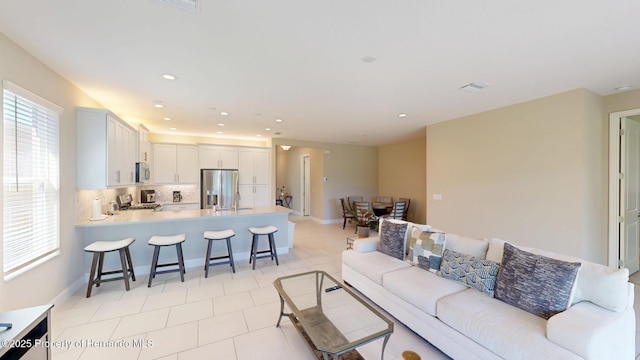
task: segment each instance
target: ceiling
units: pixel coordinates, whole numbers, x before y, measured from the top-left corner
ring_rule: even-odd
[[[163,4],[156,0],[1,0],[0,5],[0,31],[113,112],[131,122],[143,122],[152,132],[256,140],[274,138],[368,145],[384,145],[423,136],[426,125],[583,87],[601,95],[614,94],[618,86],[640,87],[640,0],[541,0],[524,2],[509,0],[397,0],[314,0],[198,0],[199,10],[194,12]],[[459,87],[475,81],[490,85],[480,92],[465,92]],[[177,80],[163,80],[162,74],[174,74]],[[166,106],[162,110],[153,106],[160,102]]]

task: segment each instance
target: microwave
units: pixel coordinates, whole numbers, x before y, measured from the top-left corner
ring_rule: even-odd
[[[136,183],[146,183],[150,181],[150,168],[148,163],[141,162],[137,162],[136,165],[135,177]]]

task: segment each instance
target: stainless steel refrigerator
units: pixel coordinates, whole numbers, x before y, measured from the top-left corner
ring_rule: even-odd
[[[234,207],[234,202],[239,195],[238,190],[238,170],[232,169],[227,170],[221,169],[201,169],[201,196],[200,204],[202,209],[213,208],[215,206],[219,209],[230,209]]]

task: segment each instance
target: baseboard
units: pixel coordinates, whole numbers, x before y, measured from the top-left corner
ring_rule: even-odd
[[[68,287],[55,297],[49,302],[55,305],[55,306],[59,306],[68,300],[74,294],[81,288],[87,284],[88,274],[79,278],[75,281]]]

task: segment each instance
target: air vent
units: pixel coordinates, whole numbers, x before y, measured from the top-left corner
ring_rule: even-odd
[[[158,2],[186,10],[194,12],[198,12],[200,9],[200,0],[157,0]]]
[[[459,88],[462,90],[470,92],[476,92],[484,89],[488,87],[489,85],[485,83],[479,82],[473,82],[468,84],[461,87]]]

